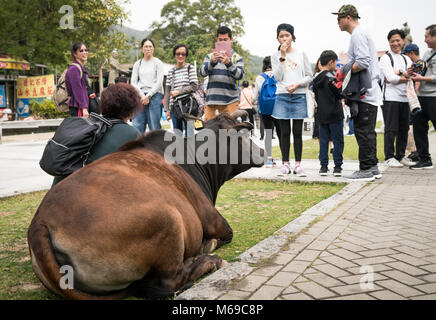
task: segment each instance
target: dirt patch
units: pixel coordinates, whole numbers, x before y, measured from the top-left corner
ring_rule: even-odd
[[[36,290],[43,289],[43,287],[41,284],[29,283],[25,283],[17,286],[11,287],[11,292],[26,291],[31,291]]]
[[[15,214],[15,212],[1,212],[0,210],[0,218],[2,218]]]
[[[293,195],[293,192],[291,191],[280,191],[277,190],[268,192],[262,191],[249,191],[243,192],[246,194],[240,197],[242,198],[246,198],[249,196],[254,196],[259,199],[270,199],[268,200],[276,199],[282,196],[287,195]]]

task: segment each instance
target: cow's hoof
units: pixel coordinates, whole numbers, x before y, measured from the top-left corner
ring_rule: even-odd
[[[207,241],[206,239],[203,249],[203,254],[208,254],[214,251],[217,247],[217,243],[218,243],[216,239],[208,239]]]
[[[225,260],[222,260],[221,264],[219,268],[222,268],[227,266],[228,265],[230,264]]]

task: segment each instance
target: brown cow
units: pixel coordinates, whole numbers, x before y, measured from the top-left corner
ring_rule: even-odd
[[[166,148],[172,143],[163,138],[168,132],[157,129],[124,146],[117,151],[77,171],[50,190],[42,201],[28,230],[28,242],[34,271],[43,284],[51,291],[67,299],[117,299],[132,295],[154,298],[169,296],[186,287],[206,273],[217,270],[222,264],[222,259],[216,255],[199,254],[207,252],[232,240],[232,228],[214,207],[218,191],[223,183],[249,168],[263,165],[263,151],[253,144],[247,134],[238,138],[238,152],[241,160],[242,146],[249,144],[259,152],[250,153],[250,164],[226,164],[171,164],[163,158]],[[237,113],[233,115],[221,114],[216,118],[204,123],[205,128],[214,130],[252,128],[250,123],[239,123],[234,119],[241,114]],[[62,270],[63,266],[69,266],[70,273]],[[195,149],[199,146],[201,142],[195,142]]]

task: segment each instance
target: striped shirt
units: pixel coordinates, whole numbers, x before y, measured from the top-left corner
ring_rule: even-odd
[[[228,105],[233,103],[239,101],[239,89],[237,88],[236,81],[242,79],[244,75],[244,65],[242,57],[237,54],[234,51],[230,63],[227,65],[221,62],[214,64],[211,60],[211,54],[209,54],[205,57],[204,62],[200,69],[200,75],[203,77],[209,77],[206,95],[206,105]]]
[[[176,97],[178,99],[188,96],[192,92],[193,92],[198,84],[198,80],[195,67],[187,63],[181,68],[173,67],[169,72],[167,78],[166,84],[168,93],[171,91],[177,90],[181,93]],[[169,100],[169,105],[171,109],[175,98],[170,97]],[[191,86],[195,83],[195,87]]]

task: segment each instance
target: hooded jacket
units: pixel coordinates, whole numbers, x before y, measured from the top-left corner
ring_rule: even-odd
[[[344,119],[344,116],[341,101],[341,91],[334,84],[335,78],[333,74],[326,70],[316,75],[313,81],[313,90],[315,94],[315,99],[318,105],[317,110],[318,119],[321,124],[325,124],[337,122]]]

